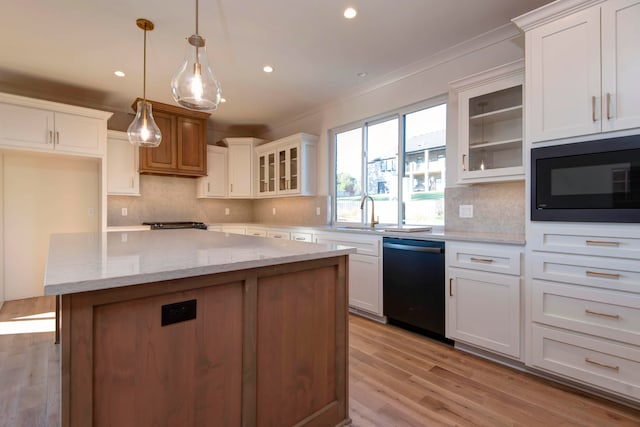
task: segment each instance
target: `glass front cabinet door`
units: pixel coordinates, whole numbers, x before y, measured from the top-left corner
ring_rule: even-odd
[[[451,83],[452,91],[457,97],[458,106],[459,182],[466,183],[524,180],[523,153],[523,103],[524,69],[523,61],[518,61]]]

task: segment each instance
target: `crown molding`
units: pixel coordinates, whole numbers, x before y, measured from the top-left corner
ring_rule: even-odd
[[[511,21],[525,32],[558,19],[572,14],[598,4],[602,3],[607,0],[557,0],[513,19]]]

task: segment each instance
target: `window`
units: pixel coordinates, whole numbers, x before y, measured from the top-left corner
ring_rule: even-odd
[[[332,130],[335,158],[333,198],[335,223],[369,223],[371,206],[368,202],[365,209],[360,209],[362,196],[367,194],[375,200],[375,215],[381,224],[398,225],[444,225],[445,156],[446,132],[446,106],[443,97],[411,108],[404,109],[373,119]]]

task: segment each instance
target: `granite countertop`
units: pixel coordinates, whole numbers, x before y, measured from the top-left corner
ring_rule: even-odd
[[[55,234],[51,236],[44,283],[44,295],[66,294],[103,289],[224,272],[352,254],[354,249],[328,244],[318,244],[222,233],[210,233],[200,230],[188,229],[182,230],[143,231],[92,233]]]

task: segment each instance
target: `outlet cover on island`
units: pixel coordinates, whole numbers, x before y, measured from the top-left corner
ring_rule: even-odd
[[[459,205],[459,217],[462,218],[473,218],[473,205]]]
[[[276,209],[274,206],[272,209],[272,215],[276,215]]]
[[[122,208],[121,211],[121,215],[123,216],[127,216],[128,214],[128,209],[126,208]]]
[[[230,215],[230,210],[229,208],[225,208],[224,213],[226,215]]]
[[[320,207],[316,207],[316,216],[320,216],[321,214],[321,209]]]

